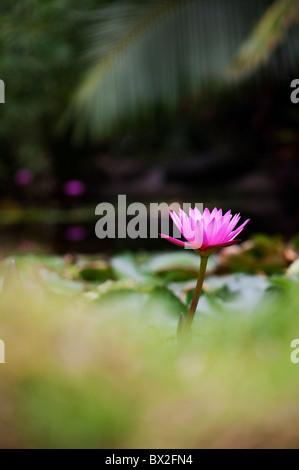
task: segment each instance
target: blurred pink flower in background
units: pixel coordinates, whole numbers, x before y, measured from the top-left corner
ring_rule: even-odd
[[[171,242],[178,245],[196,250],[199,254],[206,255],[224,246],[228,246],[238,242],[236,239],[237,235],[241,232],[250,219],[248,219],[241,225],[235,229],[240,219],[240,214],[232,215],[230,210],[224,215],[222,215],[222,209],[218,210],[215,207],[211,213],[207,207],[202,214],[196,207],[189,210],[189,217],[181,208],[178,215],[173,211],[169,211],[171,218],[181,233],[187,241],[182,241],[161,233],[161,237],[166,239]]]
[[[78,180],[68,180],[64,185],[64,190],[65,194],[72,197],[79,196],[85,193],[85,189],[86,189],[85,185],[82,181]]]
[[[87,236],[87,231],[85,227],[83,226],[71,226],[66,229],[65,235],[68,240],[72,242],[79,242],[84,240]]]
[[[34,178],[33,173],[28,169],[21,169],[15,173],[14,180],[15,184],[21,186],[26,186],[32,183],[32,182]]]

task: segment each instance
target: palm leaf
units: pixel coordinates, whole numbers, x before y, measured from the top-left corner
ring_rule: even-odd
[[[268,0],[196,0],[183,0],[147,1],[139,2],[135,1],[117,2],[102,7],[93,14],[93,19],[88,29],[86,50],[84,57],[84,65],[87,69],[64,118],[74,122],[74,134],[77,140],[87,137],[95,140],[111,133],[123,121],[134,119],[144,112],[150,114],[154,104],[161,103],[168,109],[174,109],[184,96],[196,97],[200,91],[223,84],[227,78],[226,73],[241,44],[245,41],[253,27],[266,11],[269,4]],[[291,48],[285,51],[296,61],[299,56],[299,51],[294,51],[293,42]],[[259,31],[259,43],[255,39],[256,49],[252,48],[251,58],[263,40]],[[281,9],[281,18],[288,18],[287,10]],[[290,7],[294,0],[284,0]],[[275,7],[276,16],[272,13],[279,22],[279,16]],[[276,61],[271,66],[277,69]],[[273,33],[273,29],[267,29],[268,33]]]
[[[233,62],[230,68],[230,72],[236,77],[240,77],[254,71],[257,67],[266,62],[277,47],[286,37],[287,31],[290,26],[299,20],[299,4],[298,0],[278,0],[270,6],[255,27],[252,33],[242,46],[236,58]]]

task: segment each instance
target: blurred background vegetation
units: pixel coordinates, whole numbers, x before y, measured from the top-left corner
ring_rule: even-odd
[[[5,83],[5,104],[0,104],[0,291],[0,338],[5,342],[6,364],[0,364],[0,448],[73,447],[108,448],[299,447],[298,366],[290,362],[291,341],[298,336],[299,228],[298,196],[299,178],[299,106],[290,102],[291,81],[299,76],[299,0],[135,0],[0,0],[0,77]],[[95,207],[102,202],[117,203],[118,194],[127,194],[127,202],[195,202],[229,209],[251,219],[243,234],[246,241],[220,251],[209,259],[207,275],[195,317],[193,335],[183,349],[176,342],[176,328],[180,314],[187,311],[193,295],[200,259],[195,253],[169,246],[163,239],[97,239],[95,235]]]
[[[245,0],[241,3],[235,0],[195,0],[155,2],[80,0],[31,0],[11,2],[3,0],[0,7],[0,77],[6,84],[6,103],[1,106],[0,140],[1,144],[0,177],[1,243],[5,250],[16,246],[33,249],[34,243],[58,252],[108,250],[107,244],[96,239],[94,207],[101,201],[116,201],[117,194],[127,194],[128,202],[179,201],[200,202],[238,211],[252,219],[249,230],[274,234],[278,232],[288,239],[298,232],[297,192],[298,188],[298,109],[290,100],[290,82],[298,76],[299,58],[298,2],[294,0]],[[149,249],[158,245],[137,239],[136,246]],[[117,250],[118,245],[109,240],[110,247]]]

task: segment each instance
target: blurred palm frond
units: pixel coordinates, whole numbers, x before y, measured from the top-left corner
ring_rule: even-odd
[[[129,0],[125,2],[118,1],[103,6],[93,14],[92,21],[87,30],[87,40],[84,63],[87,68],[64,118],[64,122],[73,122],[73,134],[78,141],[87,137],[95,140],[111,133],[121,123],[136,119],[145,113],[150,114],[155,104],[161,104],[168,110],[174,109],[186,97],[194,99],[206,91],[230,82],[232,77],[241,78],[245,72],[252,72],[269,57],[275,46],[285,38],[287,29],[298,17],[298,0],[278,0],[272,3],[267,0],[225,0],[170,0],[162,2],[155,0],[140,2]],[[284,60],[286,67],[299,61],[298,36],[296,32],[285,40]],[[272,77],[281,76],[282,70],[275,57],[268,70]]]
[[[257,67],[266,62],[279,44],[285,39],[288,30],[295,22],[299,21],[299,4],[298,0],[278,0],[270,6],[260,20],[249,37],[241,47],[240,51],[230,67],[230,71],[234,76],[239,77],[253,72]]]

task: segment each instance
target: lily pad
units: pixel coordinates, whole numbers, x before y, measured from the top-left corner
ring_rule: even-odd
[[[88,264],[83,268],[79,271],[79,276],[85,281],[94,283],[103,282],[109,279],[114,279],[114,277],[113,272],[109,264],[104,262],[94,262]]]
[[[198,274],[200,263],[200,256],[189,250],[182,250],[179,252],[173,252],[161,253],[151,256],[146,263],[142,264],[145,271],[156,274],[167,282],[181,281],[195,278]],[[210,257],[208,263],[207,272],[212,271],[215,267],[215,257]]]
[[[128,287],[125,286],[117,288],[111,283],[110,287],[96,299],[96,304],[100,307],[101,313],[107,315],[120,316],[120,318],[125,318],[136,321],[142,328],[149,326],[155,327],[160,326],[170,325],[175,328],[179,317],[182,312],[186,313],[186,305],[178,299],[172,291],[165,287],[157,287],[149,285],[145,286],[136,286]]]
[[[117,280],[128,279],[132,279],[136,281],[141,284],[147,283],[154,280],[153,276],[150,275],[144,272],[138,264],[135,259],[131,253],[124,253],[119,255],[118,255],[111,258],[110,263],[111,268],[114,275]]]
[[[266,299],[266,294],[271,288],[271,284],[268,279],[263,276],[257,275],[251,275],[239,273],[225,276],[211,277],[206,280],[204,285],[205,289],[199,301],[197,309],[199,312],[210,313],[218,313],[222,311],[229,310],[239,311],[245,314],[251,313],[259,305],[261,301]],[[186,300],[188,304],[190,303],[195,289],[192,290],[187,292]]]

